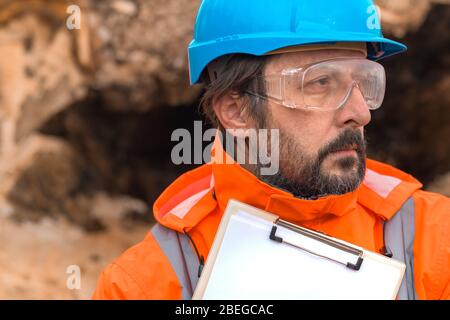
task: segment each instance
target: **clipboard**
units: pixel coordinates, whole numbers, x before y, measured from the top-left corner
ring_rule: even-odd
[[[367,250],[336,238],[283,221],[275,215],[235,200],[230,200],[225,211],[202,273],[192,299],[251,300],[304,299],[333,300],[337,299],[372,300],[395,300],[405,272],[404,263]]]

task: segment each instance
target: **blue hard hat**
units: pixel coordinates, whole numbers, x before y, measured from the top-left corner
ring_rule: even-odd
[[[211,61],[226,54],[241,53],[256,55],[262,55],[278,49],[291,46],[313,44],[333,44],[337,42],[363,42],[367,44],[368,59],[377,60],[405,51],[407,47],[400,43],[384,38],[381,29],[379,16],[372,0],[203,0],[200,6],[196,21],[193,39],[188,48],[190,79],[191,84],[197,83],[204,69]]]

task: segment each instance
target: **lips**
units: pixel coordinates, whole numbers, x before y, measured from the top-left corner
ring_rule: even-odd
[[[319,156],[318,158],[320,162],[325,160],[326,157],[330,157],[341,160],[344,158],[353,158],[357,157],[362,161],[365,157],[366,144],[362,136],[361,132],[353,130],[349,128],[350,129],[346,129],[340,134],[332,141],[319,150]]]
[[[355,151],[359,148],[355,145],[350,145],[352,146],[348,146],[338,149],[334,150],[330,153],[344,152],[349,151]]]

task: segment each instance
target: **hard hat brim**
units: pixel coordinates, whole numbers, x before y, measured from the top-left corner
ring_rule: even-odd
[[[334,44],[337,42],[365,42],[367,45],[368,59],[375,61],[406,51],[407,47],[403,44],[383,37],[373,37],[373,35],[355,33],[351,34],[347,33],[340,35],[335,33],[331,34],[327,37],[322,33],[317,37],[300,37],[296,34],[288,33],[274,33],[270,34],[235,35],[206,42],[197,43],[194,39],[189,46],[188,51],[190,66],[190,81],[191,85],[199,82],[200,75],[209,62],[223,55],[237,53],[250,54],[260,56],[285,47],[312,44]]]

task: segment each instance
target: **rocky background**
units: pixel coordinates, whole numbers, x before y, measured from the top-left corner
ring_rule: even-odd
[[[173,166],[170,160],[170,135],[175,128],[193,129],[193,121],[201,118],[197,111],[201,87],[189,88],[186,48],[191,38],[195,14],[200,0],[72,0],[0,0],[0,295],[0,299],[39,298],[85,299],[90,297],[101,269],[125,249],[142,239],[152,222],[151,203],[174,178],[189,167]],[[390,163],[416,176],[428,189],[450,195],[450,0],[379,0],[385,33],[409,45],[408,54],[384,61],[390,82],[384,107],[373,113],[373,120],[367,130],[371,157]],[[71,265],[80,266],[82,276],[80,289],[70,290],[67,286],[67,268]],[[81,29],[69,30],[66,25],[69,15],[67,7],[76,3],[81,9]]]

